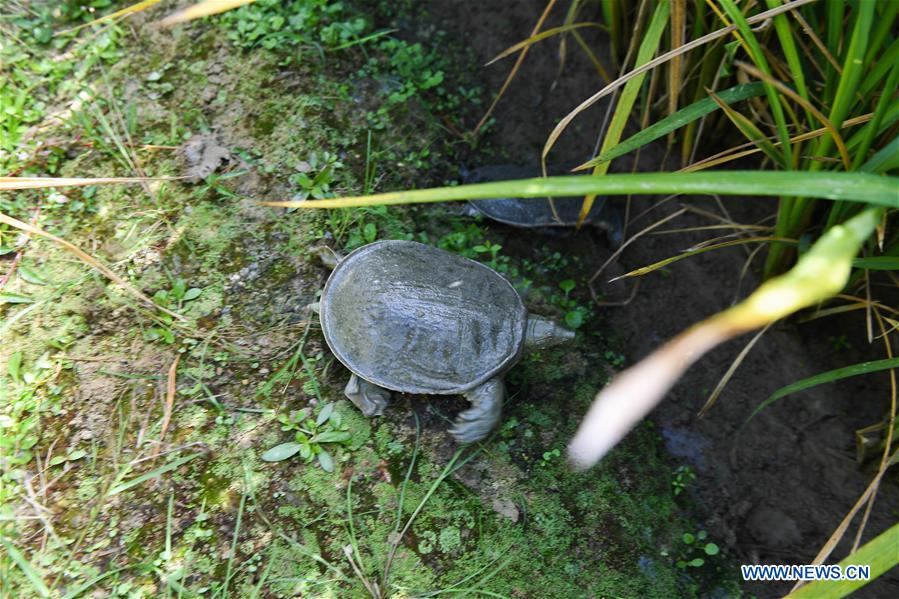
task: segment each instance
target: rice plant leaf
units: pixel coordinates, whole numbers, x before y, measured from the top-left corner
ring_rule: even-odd
[[[888,144],[881,149],[864,164],[859,169],[861,172],[884,173],[899,169],[899,135]]]
[[[112,496],[130,489],[143,483],[151,479],[156,478],[181,466],[205,454],[200,452],[184,456],[151,471],[113,486],[108,492],[108,496]]]
[[[611,94],[628,81],[671,60],[674,56],[688,52],[727,35],[737,28],[731,25],[724,27],[700,37],[661,55],[644,65],[636,68],[610,83],[582,102],[559,121],[549,135],[540,155],[545,159],[563,132],[577,116],[603,98]],[[793,0],[782,6],[759,13],[746,19],[746,23],[751,24],[759,23],[778,15],[798,8],[803,5],[818,1],[816,0]]]
[[[899,257],[889,256],[875,256],[877,257],[857,258],[853,261],[853,267],[871,270],[899,270]]]
[[[751,28],[749,23],[733,0],[718,0],[721,6],[736,27],[754,64],[767,75],[772,76],[770,67],[758,40]],[[768,106],[775,121],[776,127],[781,143],[781,149],[783,156],[782,164],[790,166],[793,164],[792,155],[792,147],[782,104],[773,85],[764,82],[768,102]]]
[[[204,0],[193,5],[185,9],[172,14],[160,21],[161,26],[166,27],[192,20],[221,13],[251,3],[256,0]]]
[[[810,582],[788,596],[787,599],[838,599],[846,596],[881,576],[899,563],[899,553],[896,549],[899,545],[899,524],[895,524],[843,560],[839,564],[845,572],[846,565],[870,565],[870,578],[865,580],[823,580]]]
[[[595,158],[577,167],[574,171],[583,170],[626,154],[689,124],[700,119],[718,108],[714,99],[710,98],[705,98],[687,106],[612,147]],[[738,85],[718,93],[718,99],[726,104],[730,104],[753,97],[764,95],[764,87],[761,81]]]
[[[823,384],[832,382],[851,377],[894,368],[899,368],[899,358],[890,358],[879,360],[859,363],[825,372],[794,382],[779,389],[772,394],[757,407],[746,421],[747,423],[760,412],[774,402],[788,395]]]
[[[618,101],[603,140],[601,152],[605,151],[618,143],[628,121],[646,75],[643,73],[627,82]],[[659,48],[661,38],[666,29],[670,14],[670,2],[666,0],[657,5],[640,45],[635,62],[637,67],[647,64]],[[583,224],[592,207],[596,194],[588,194],[584,197],[577,223],[578,228]],[[608,171],[609,163],[605,162],[594,167],[593,175],[603,175]]]
[[[787,164],[784,157],[771,142],[768,138],[762,131],[758,129],[752,121],[734,109],[719,100],[717,96],[711,90],[707,90],[710,96],[742,134],[751,142],[757,146],[768,157],[782,168],[787,168]]]
[[[41,597],[48,597],[51,595],[50,590],[45,583],[43,578],[25,557],[9,542],[0,536],[0,542],[9,556],[22,571],[26,576],[35,592]]]
[[[291,208],[315,209],[408,204],[461,200],[512,197],[560,197],[576,195],[708,194],[758,196],[800,195],[831,200],[845,200],[899,209],[899,178],[865,173],[782,171],[731,171],[721,170],[710,172],[614,174],[597,177],[579,175],[493,182],[426,189],[391,192],[369,195],[309,201],[264,201],[261,205]]]
[[[34,301],[32,298],[22,295],[14,293],[4,292],[0,294],[0,304],[14,304],[33,303]]]

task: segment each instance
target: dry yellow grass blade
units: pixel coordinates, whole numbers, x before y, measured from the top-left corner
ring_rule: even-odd
[[[159,22],[161,26],[166,27],[192,20],[213,15],[233,9],[253,2],[256,0],[204,0],[193,5],[185,9],[172,14],[168,16]]]
[[[700,171],[721,164],[733,161],[743,157],[757,153],[761,151],[753,142],[747,142],[686,166],[679,170],[680,173]],[[830,131],[825,127],[790,137],[791,144],[819,137]],[[866,123],[873,118],[873,112],[844,121],[842,129],[849,127]],[[768,139],[772,141],[776,148],[781,145],[780,141],[774,141],[776,136],[769,136]]]
[[[0,177],[0,191],[61,187],[72,187],[102,184],[119,184],[142,183],[150,181],[169,180],[175,180],[179,177],[145,177],[123,178],[61,178],[39,177]]]
[[[532,45],[544,39],[580,28],[589,27],[602,27],[598,23],[582,22],[565,25],[549,29],[532,36],[508,48],[483,65],[488,66],[516,52]]]
[[[498,103],[505,93],[524,61],[531,46],[525,46],[521,51],[515,63],[506,78],[503,84],[486,112],[475,127],[473,133],[476,135],[485,124],[491,115]],[[531,33],[531,38],[538,33],[557,0],[549,0],[543,12],[534,27]]]
[[[708,398],[706,402],[700,410],[698,416],[702,418],[715,403],[734,374],[754,346],[769,329],[774,323],[770,323],[753,336],[753,337],[744,347],[731,364],[726,372],[719,381],[715,388]]]
[[[544,161],[561,134],[579,114],[603,98],[614,92],[628,81],[656,67],[669,61],[673,58],[727,35],[736,30],[736,26],[731,25],[705,35],[674,49],[623,75],[585,100],[563,118],[550,133],[542,151],[542,157]],[[780,6],[747,18],[747,23],[755,24],[817,0],[795,0]]]
[[[164,411],[159,440],[153,449],[151,457],[156,458],[159,454],[170,423],[176,391],[177,370],[181,355],[177,353],[169,369],[166,388],[166,395]]]
[[[60,245],[72,253],[85,263],[97,270],[112,281],[117,284],[128,293],[154,309],[157,309],[177,319],[186,320],[183,316],[158,305],[150,298],[134,287],[97,259],[66,240],[51,234],[38,227],[13,218],[0,212],[0,222],[21,230],[50,240]]]
[[[672,58],[669,70],[669,81],[668,110],[669,116],[677,111],[679,94],[682,84],[682,77],[683,57],[679,54]],[[671,46],[676,48],[683,45],[685,32],[685,0],[673,0],[671,7],[670,27],[671,35]],[[669,144],[674,140],[674,132],[670,132],[669,137]]]
[[[163,0],[143,0],[125,8],[72,28],[55,33],[53,37],[78,31],[84,28],[129,15],[143,10],[161,2]]]

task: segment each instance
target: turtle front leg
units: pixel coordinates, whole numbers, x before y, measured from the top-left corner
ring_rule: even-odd
[[[361,411],[366,417],[380,416],[388,404],[390,399],[390,391],[373,384],[353,374],[346,386],[344,391],[347,398],[351,400]]]
[[[472,407],[459,414],[453,426],[449,431],[459,443],[469,443],[481,440],[498,424],[501,414],[502,405],[505,395],[505,387],[501,378],[497,377],[488,381],[465,394],[466,399],[471,402]]]

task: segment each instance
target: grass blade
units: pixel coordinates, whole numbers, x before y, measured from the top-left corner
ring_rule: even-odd
[[[102,184],[116,184],[139,183],[160,180],[169,180],[178,179],[169,177],[153,178],[134,177],[130,178],[61,178],[39,177],[0,177],[0,191],[61,187],[84,186]]]
[[[54,37],[69,33],[73,33],[82,29],[88,27],[129,15],[133,13],[141,11],[158,3],[162,0],[143,0],[134,4],[122,9],[80,25],[66,30],[55,33]]]
[[[605,151],[618,143],[630,116],[646,75],[644,72],[627,82],[615,108],[600,151]],[[669,21],[670,9],[670,3],[666,0],[658,4],[644,35],[638,51],[635,64],[639,67],[649,62],[658,49],[663,34]],[[589,213],[595,198],[595,194],[587,194],[584,199],[576,226],[580,227]],[[604,175],[609,167],[609,162],[603,162],[593,168],[593,175]]]
[[[598,23],[583,22],[565,25],[548,29],[517,43],[503,51],[486,63],[484,66],[489,66],[513,54],[547,38],[563,33],[586,27],[601,27]]]
[[[889,256],[876,256],[878,257],[856,258],[853,262],[853,267],[871,270],[899,270],[899,257]]]
[[[882,575],[899,563],[899,551],[895,551],[899,545],[899,524],[895,524],[889,529],[882,533],[839,563],[844,570],[847,565],[869,565],[871,569],[869,580],[822,580],[809,583],[793,593],[789,595],[787,599],[838,599],[846,596]]]
[[[66,240],[51,234],[38,227],[29,224],[0,213],[0,222],[29,233],[43,237],[55,242],[74,254],[81,260],[100,272],[121,287],[127,292],[148,305],[180,320],[184,320],[183,316],[158,305],[150,298],[138,290],[97,259]]]
[[[846,200],[899,209],[899,178],[862,173],[779,171],[710,171],[712,172],[613,174],[599,177],[585,176],[565,176],[494,182],[416,190],[390,192],[371,195],[310,201],[270,201],[258,203],[268,206],[313,209],[407,204],[507,197],[558,197],[592,194],[618,195],[649,194],[708,194],[757,196],[762,195],[801,194],[811,197],[835,200]]]
[[[595,158],[577,167],[574,171],[583,170],[624,155],[689,124],[716,110],[718,106],[712,98],[703,98],[644,129],[625,140],[613,146]],[[753,97],[765,94],[763,84],[756,82],[751,83],[738,85],[718,93],[718,99],[726,104],[730,104]]]
[[[696,249],[689,250],[682,253],[659,261],[644,267],[638,268],[621,275],[610,280],[612,282],[622,279],[645,275],[678,261],[709,251],[742,245],[750,243],[784,243],[792,245],[799,245],[796,240],[778,238],[774,237],[753,237],[734,240],[706,246]]]
[[[25,557],[9,542],[5,538],[0,538],[0,542],[10,557],[22,571],[28,579],[34,589],[40,597],[49,597],[51,593],[44,581],[43,578]]]
[[[125,491],[143,483],[150,479],[158,477],[183,465],[204,454],[205,453],[200,452],[182,457],[142,475],[133,478],[111,487],[107,495],[112,496]]]
[[[759,43],[745,18],[733,0],[719,0],[724,10],[737,27],[748,52],[753,62],[765,74],[771,76],[772,72]],[[783,164],[793,165],[792,146],[789,141],[789,134],[783,110],[783,106],[777,94],[775,87],[766,82],[765,86],[768,104],[774,118],[778,135],[782,144],[781,149],[783,153]]]
[[[786,169],[789,165],[784,162],[784,157],[769,140],[767,136],[760,130],[755,125],[752,120],[746,117],[728,105],[718,100],[716,95],[711,90],[707,90],[710,96],[718,105],[722,111],[740,132],[744,136],[776,164],[782,168]]]
[[[855,376],[899,367],[899,357],[859,363],[818,374],[795,382],[778,389],[759,405],[746,420],[746,424],[764,409],[776,401],[786,396],[809,388]]]
[[[559,122],[550,134],[541,153],[544,161],[561,134],[579,114],[603,98],[609,95],[622,86],[628,81],[662,64],[671,60],[674,56],[682,54],[725,36],[737,29],[732,25],[720,29],[703,36],[659,56],[645,65],[638,67],[604,87],[593,95],[583,101],[563,118]],[[779,14],[792,10],[817,0],[795,0],[780,7],[763,12],[746,19],[747,24],[753,24],[762,22]]]

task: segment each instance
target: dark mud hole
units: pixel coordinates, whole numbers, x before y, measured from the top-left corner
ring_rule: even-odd
[[[700,420],[695,415],[750,335],[719,348],[695,364],[652,415],[675,465],[687,464],[699,475],[688,490],[697,520],[737,563],[809,564],[873,478],[878,458],[860,467],[856,462],[854,430],[879,422],[889,406],[889,379],[886,373],[850,379],[789,396],[761,413],[739,435],[737,431],[756,406],[775,390],[798,379],[859,361],[882,358],[882,345],[866,343],[863,313],[805,324],[777,323],[755,346],[708,415]],[[633,363],[694,322],[725,308],[759,283],[752,271],[737,287],[748,252],[741,247],[702,254],[645,277],[633,301],[623,307],[604,308],[600,311]],[[474,155],[471,160],[536,164],[547,134],[561,117],[603,84],[573,42],[569,44],[567,64],[558,79],[558,43],[544,42],[534,46],[494,114],[497,122],[485,141],[496,148]],[[435,22],[472,49],[481,64],[528,35],[546,4],[541,1],[502,0],[466,4],[463,11],[455,0],[441,0],[429,4]],[[600,235],[582,234],[570,240],[537,239],[530,233],[499,227],[504,251],[526,257],[544,243],[582,256],[586,279],[610,254]],[[708,237],[697,232],[645,237],[626,250],[615,268],[620,273],[675,254]],[[592,152],[607,104],[601,102],[577,118],[551,155],[556,163],[580,160]],[[884,479],[861,542],[866,542],[895,523],[899,497],[895,474]],[[775,212],[774,198],[755,198],[748,200],[724,199],[723,204],[736,222],[756,223]],[[721,214],[713,199],[679,197],[629,227],[635,232],[687,203]],[[899,597],[899,574],[894,570],[858,592],[857,597]],[[476,76],[492,94],[499,89],[515,58],[482,69]],[[782,596],[792,587],[786,583],[746,583],[742,589],[759,597]],[[663,145],[641,154],[640,171],[662,170]],[[859,522],[860,514],[828,561],[833,564],[847,555]],[[599,285],[609,297],[627,298],[630,282]],[[687,214],[666,228],[681,228],[711,223]],[[632,211],[638,214],[661,198],[635,198]],[[613,163],[612,171],[631,169],[626,159]],[[845,339],[850,346],[835,352],[833,339]],[[704,151],[711,155],[718,141],[706,138]],[[599,32],[589,39],[594,48],[605,45]],[[546,27],[560,24],[558,14]],[[668,169],[680,167],[669,160]]]

